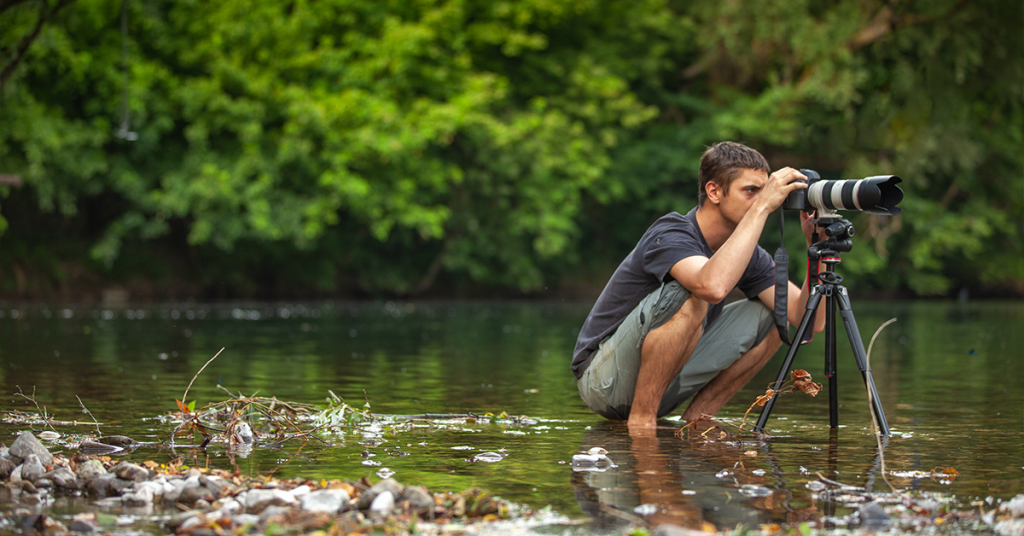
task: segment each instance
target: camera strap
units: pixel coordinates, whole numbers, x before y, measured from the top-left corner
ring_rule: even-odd
[[[774,257],[775,267],[775,289],[774,312],[775,322],[782,342],[788,345],[792,344],[790,340],[787,315],[788,295],[788,269],[789,257],[784,245],[784,210],[780,209],[780,246],[777,250]]]

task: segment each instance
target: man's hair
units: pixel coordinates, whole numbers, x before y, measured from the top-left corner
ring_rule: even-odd
[[[746,169],[759,170],[770,174],[770,168],[768,162],[758,151],[736,142],[724,141],[715,144],[708,148],[703,155],[701,160],[698,177],[699,187],[698,206],[702,206],[707,198],[706,188],[707,182],[714,182],[722,188],[723,193],[727,194],[732,182]]]

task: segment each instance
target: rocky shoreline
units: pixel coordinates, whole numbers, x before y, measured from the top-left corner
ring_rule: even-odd
[[[444,525],[531,517],[532,511],[475,490],[459,493],[433,493],[421,486],[406,486],[390,478],[371,483],[365,477],[360,481],[256,478],[245,477],[222,470],[207,470],[146,462],[137,464],[104,456],[55,456],[30,432],[22,432],[8,449],[0,446],[0,505],[19,505],[0,517],[0,532],[7,530],[47,534],[111,532],[100,513],[86,512],[62,520],[34,509],[60,495],[87,497],[99,510],[150,506],[151,513],[161,508],[167,514],[154,517],[166,533],[218,536],[226,534],[305,533],[323,530],[328,534],[364,534],[385,527],[388,534],[445,532]],[[426,525],[435,530],[425,532]]]
[[[85,454],[106,447],[108,453],[119,449],[117,436],[98,442],[83,442],[71,457],[52,454],[31,431],[21,433],[8,449],[0,443],[0,534],[117,534],[124,536],[148,533],[206,536],[261,534],[312,534],[328,536],[362,534],[475,535],[531,533],[531,529],[546,525],[544,532],[586,531],[588,527],[548,511],[537,512],[476,490],[435,493],[422,486],[403,485],[392,478],[349,480],[277,479],[269,476],[250,477],[219,469],[202,469],[170,463],[116,461],[109,456]],[[954,519],[985,526],[1001,536],[1024,536],[1024,493],[986,512],[952,513],[927,519],[924,526],[933,529],[948,526],[954,534],[966,531],[949,526]],[[856,514],[861,529],[883,530],[895,534],[919,533],[921,517],[898,505],[907,497],[894,495],[891,501],[862,505]],[[651,526],[638,517],[620,534],[663,536],[708,536],[704,533],[672,525]],[[604,453],[596,449],[574,457],[573,464],[599,465]],[[778,526],[744,531],[753,534],[797,533]],[[69,498],[82,502],[77,508],[54,508],[55,502]],[[800,529],[799,534],[825,535],[837,529]]]

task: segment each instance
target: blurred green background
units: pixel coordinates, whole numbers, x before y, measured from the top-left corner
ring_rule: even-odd
[[[845,212],[857,226],[855,245],[840,270],[859,293],[911,296],[1024,296],[1024,3],[999,0],[664,1],[660,0],[386,1],[0,0],[0,245],[0,298],[100,300],[102,288],[123,288],[132,299],[423,296],[583,296],[595,294],[651,221],[669,210],[685,212],[696,202],[696,166],[706,145],[729,138],[761,149],[773,166],[810,167],[830,179],[897,173],[904,179],[904,214],[892,218]],[[803,254],[795,213],[789,214],[792,258]],[[761,239],[770,251],[778,245],[776,218]]]

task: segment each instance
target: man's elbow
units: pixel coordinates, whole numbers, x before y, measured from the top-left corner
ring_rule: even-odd
[[[716,304],[722,302],[727,296],[732,289],[719,289],[711,287],[705,287],[691,293],[694,295],[710,304]]]

